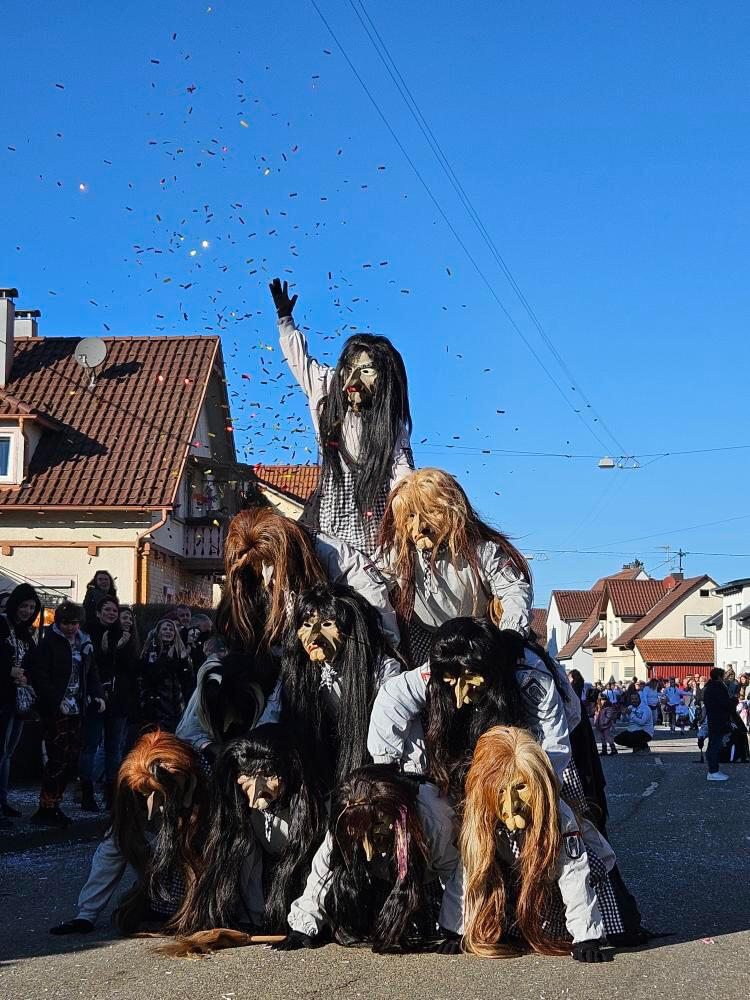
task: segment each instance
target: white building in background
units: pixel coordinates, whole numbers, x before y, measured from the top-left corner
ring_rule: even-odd
[[[716,588],[712,593],[721,598],[722,607],[703,623],[714,636],[716,666],[725,669],[732,668],[737,675],[750,671],[750,578],[741,578]]]

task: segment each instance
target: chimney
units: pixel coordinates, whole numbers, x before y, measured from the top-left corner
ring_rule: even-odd
[[[13,360],[15,311],[14,299],[19,295],[16,288],[0,288],[0,388],[4,388],[8,383]]]
[[[37,321],[41,314],[40,310],[20,309],[15,309],[14,334],[15,338],[34,338],[38,336]]]

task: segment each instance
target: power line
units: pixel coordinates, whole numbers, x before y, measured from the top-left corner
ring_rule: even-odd
[[[563,458],[571,460],[583,459],[588,460],[601,458],[600,454],[582,453],[560,453],[530,450],[487,448],[479,445],[456,444],[439,442],[427,443],[423,446],[416,445],[414,449],[427,452],[431,449],[438,450],[449,450],[467,454],[480,454],[507,455],[517,457],[546,457]],[[612,456],[614,461],[621,462],[651,458],[655,460],[668,457],[675,457],[750,449],[750,444],[699,449],[677,450],[660,453],[639,453],[627,455],[618,455]],[[653,462],[647,462],[639,467],[645,468]]]
[[[358,1],[367,23],[353,0],[349,0],[350,4],[388,73],[417,124],[446,176],[525,311],[555,359],[572,384],[570,388],[578,393],[594,417],[620,450],[626,450],[595,409],[564,359],[547,333],[522,291],[447,158],[394,60],[386,44],[369,14],[363,0]]]
[[[460,236],[402,143],[376,100],[359,73],[315,0],[309,0],[385,126],[446,225],[509,322],[567,405],[604,449],[609,448],[600,436],[583,418],[547,367],[533,346],[503,303],[495,289]]]

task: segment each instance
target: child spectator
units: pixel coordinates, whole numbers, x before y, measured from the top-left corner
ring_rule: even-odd
[[[38,697],[37,708],[42,719],[47,758],[42,779],[39,808],[31,820],[37,825],[65,827],[72,821],[59,809],[66,786],[76,765],[80,746],[82,719],[86,713],[98,714],[105,711],[105,703],[89,636],[80,629],[82,608],[71,602],[64,602],[56,608],[53,626],[47,630],[30,655],[31,681]]]
[[[600,756],[606,756],[609,748],[609,754],[618,754],[614,741],[614,727],[616,719],[617,710],[604,694],[600,694],[597,702],[593,725],[597,737],[601,743]]]

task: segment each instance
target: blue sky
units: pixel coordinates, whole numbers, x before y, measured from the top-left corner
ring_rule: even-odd
[[[362,89],[309,0],[282,5],[164,0],[161,4],[60,4],[12,5],[4,14],[4,53],[0,73],[4,104],[0,164],[3,199],[0,283],[20,288],[19,305],[42,309],[41,332],[62,335],[222,332],[240,453],[249,461],[309,461],[315,456],[307,411],[280,358],[267,282],[276,273],[294,282],[314,352],[333,360],[350,326],[388,334],[405,356],[411,385],[416,460],[455,472],[481,511],[534,554],[537,604],[555,587],[582,587],[636,555],[661,575],[667,544],[697,553],[750,553],[747,450],[664,458],[636,470],[599,471],[595,457],[572,459],[501,454],[500,450],[586,455],[655,453],[747,444],[748,332],[748,5],[673,3],[367,2],[367,9],[438,140],[537,317],[621,449],[586,409],[522,308],[436,163],[347,0],[316,0],[425,181],[497,294],[562,389],[552,386],[464,254]],[[695,554],[685,559],[687,573],[710,572],[721,580],[750,574],[750,558]]]

